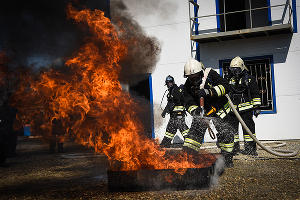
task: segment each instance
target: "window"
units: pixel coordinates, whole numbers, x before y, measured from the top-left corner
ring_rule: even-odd
[[[261,27],[270,25],[271,20],[270,17],[270,8],[266,8],[257,10],[252,10],[253,9],[267,7],[270,5],[269,0],[216,0],[217,8],[217,13],[220,14],[227,13],[224,15],[219,15],[217,19],[218,23],[218,30],[222,32],[226,31],[239,30],[249,28]],[[236,13],[230,13],[234,11]],[[251,7],[251,11],[250,10]]]
[[[262,111],[265,111],[262,113],[276,113],[275,87],[274,83],[273,62],[273,57],[271,56],[263,56],[261,57],[247,58],[243,58],[244,61],[250,73],[256,80],[258,84],[259,90],[261,97],[262,103],[261,107],[260,107]],[[229,76],[228,71],[228,70],[230,63],[231,60],[222,60],[221,62],[220,60],[221,73],[223,77]]]

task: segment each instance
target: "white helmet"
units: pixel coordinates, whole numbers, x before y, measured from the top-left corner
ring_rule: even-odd
[[[245,65],[243,60],[238,56],[233,59],[232,60],[230,64],[230,67],[235,68],[241,68],[242,71],[246,70],[248,71],[247,67]]]
[[[184,76],[185,78],[190,75],[195,74],[205,69],[205,68],[202,62],[200,62],[192,58],[190,58],[184,66]]]

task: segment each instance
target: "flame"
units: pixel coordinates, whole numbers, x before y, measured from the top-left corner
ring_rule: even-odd
[[[43,72],[36,78],[24,74],[21,86],[15,95],[15,104],[19,109],[18,118],[23,124],[30,123],[36,134],[42,134],[46,138],[51,136],[53,119],[61,120],[66,135],[74,137],[77,142],[94,148],[95,152],[102,152],[109,158],[111,169],[126,170],[136,170],[144,168],[159,169],[175,169],[175,172],[183,174],[186,168],[204,167],[208,163],[195,164],[191,155],[181,152],[176,155],[167,155],[166,151],[160,148],[156,141],[147,138],[141,134],[144,130],[136,115],[135,111],[138,106],[133,100],[128,93],[123,91],[118,80],[121,67],[118,62],[127,54],[126,42],[121,41],[115,28],[109,19],[105,17],[103,12],[99,10],[92,11],[87,9],[78,11],[69,5],[67,10],[68,16],[76,22],[87,26],[91,34],[84,45],[69,59],[65,63],[69,72],[62,72],[53,69]],[[214,156],[205,156],[210,161],[214,160]]]

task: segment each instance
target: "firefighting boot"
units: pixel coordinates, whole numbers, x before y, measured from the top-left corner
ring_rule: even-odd
[[[250,143],[250,148],[251,146],[250,150],[250,154],[248,155],[257,156],[258,156],[257,151],[256,142],[254,141],[248,143]]]
[[[63,143],[59,143],[57,144],[58,146],[58,153],[63,153],[64,152],[63,147]]]
[[[233,152],[232,150],[233,155],[238,155],[238,154],[240,151],[240,143],[239,142],[235,142],[234,145]]]
[[[256,142],[254,141],[250,141],[252,142],[245,142],[244,147],[246,148],[242,151],[241,152],[242,154],[247,155],[258,156],[258,155],[256,151]]]
[[[234,167],[233,160],[233,153],[231,152],[227,152],[222,150],[221,153],[223,155],[225,163],[225,167],[227,168],[231,168]]]
[[[241,150],[241,153],[245,155],[249,155],[250,151],[250,147],[249,142],[244,142],[244,150]]]
[[[162,148],[170,148],[172,139],[167,137],[164,137],[160,145]]]

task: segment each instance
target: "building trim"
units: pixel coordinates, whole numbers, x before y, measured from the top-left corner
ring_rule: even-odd
[[[267,6],[269,7],[268,10],[268,25],[271,26],[272,26],[272,21],[271,14],[271,10],[270,6],[271,6],[270,0],[267,0]]]
[[[220,11],[219,6],[219,0],[215,0],[216,8],[216,13],[217,27],[217,32],[220,32],[220,19],[218,14],[220,14],[219,9]]]
[[[191,40],[193,40],[199,42],[199,43],[214,42],[231,39],[231,40],[238,39],[246,39],[250,37],[248,36],[267,36],[273,34],[293,33],[293,28],[291,24],[280,24],[282,25],[270,26],[259,27],[248,29],[236,30],[223,32],[206,34],[203,34],[191,36]]]
[[[154,117],[153,102],[153,93],[152,80],[152,76],[150,72],[148,76],[149,81],[150,97],[150,109],[151,121],[152,135],[153,140],[155,137],[154,122]]]
[[[293,29],[294,27],[293,32],[296,33],[297,33],[297,13],[296,0],[292,0],[292,4],[293,18]]]
[[[273,114],[277,113],[276,99],[275,90],[275,83],[274,70],[274,66],[273,55],[270,55],[268,56],[270,60],[271,68],[272,83],[272,87],[273,103],[273,111],[265,111],[261,113],[265,114]]]
[[[276,114],[277,112],[276,100],[275,87],[274,67],[273,55],[264,55],[262,56],[244,57],[240,57],[244,60],[248,60],[263,59],[269,59],[270,61],[271,68],[272,86],[273,106],[273,110],[271,111],[262,111],[261,114]],[[229,62],[232,60],[230,59],[222,59],[224,60],[219,60],[219,66],[220,76],[224,77],[223,76],[223,71],[222,66],[223,62]]]
[[[222,65],[223,67],[222,63],[227,61],[231,61],[231,59],[225,59],[223,60],[219,60],[219,73],[222,78],[223,76],[223,68]]]
[[[198,23],[198,18],[195,17],[198,17],[198,11],[199,7],[195,6],[196,4],[197,6],[197,0],[194,0],[194,4],[195,2],[194,9],[194,15],[196,23],[195,24],[195,35],[198,35],[199,34],[198,27],[199,26]],[[200,51],[199,44],[200,43],[196,42],[196,57],[195,59],[199,61],[200,61]]]

